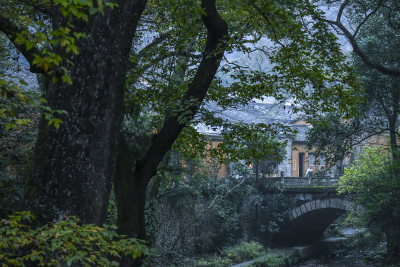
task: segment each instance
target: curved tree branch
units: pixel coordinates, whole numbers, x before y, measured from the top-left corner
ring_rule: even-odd
[[[49,2],[43,1],[37,0],[39,1],[31,0],[18,0],[21,4],[26,5],[31,7],[36,11],[43,14],[51,16],[55,15],[51,12],[51,6]]]
[[[256,4],[251,5],[256,9],[258,13],[262,16],[271,28],[271,31],[274,37],[275,41],[283,47],[286,47],[280,40],[277,35],[277,34],[268,17]]]
[[[376,13],[379,9],[382,3],[382,0],[378,2],[378,4],[375,9],[365,16],[364,20],[358,25],[353,35],[355,38],[361,28],[372,15],[376,14]]]
[[[347,38],[350,43],[352,47],[354,52],[359,56],[364,63],[373,68],[384,74],[389,75],[395,77],[400,77],[400,70],[386,67],[380,63],[374,62],[371,59],[363,50],[359,45],[355,37],[363,24],[366,22],[369,17],[377,12],[382,5],[382,1],[380,1],[375,9],[369,14],[366,17],[356,29],[353,35],[342,23],[341,20],[344,10],[349,3],[349,0],[347,0],[342,3],[340,7],[337,15],[336,20],[329,20],[325,19],[324,21],[334,26],[340,30],[343,35]]]
[[[202,0],[202,7],[206,14],[202,16],[202,20],[207,29],[207,40],[202,59],[193,80],[189,83],[187,92],[183,96],[180,102],[181,108],[175,112],[166,116],[162,129],[153,139],[152,144],[142,160],[137,161],[135,172],[135,177],[143,179],[146,184],[157,171],[157,167],[166,153],[171,147],[174,142],[179,135],[186,124],[194,117],[206,95],[210,85],[216,73],[225,50],[225,42],[228,36],[228,27],[225,21],[221,18],[216,9],[215,0]]]

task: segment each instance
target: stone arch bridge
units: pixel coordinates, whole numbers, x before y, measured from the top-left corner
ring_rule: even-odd
[[[319,240],[326,229],[330,225],[341,216],[353,208],[350,195],[338,195],[336,191],[336,186],[337,178],[316,179],[304,178],[283,177],[281,178],[266,178],[258,180],[258,187],[263,194],[276,194],[276,189],[269,185],[278,182],[282,188],[280,193],[286,197],[285,218],[281,224],[279,233],[275,234],[273,240],[278,243],[289,245],[297,245],[310,243]],[[261,224],[263,219],[261,213],[259,219]]]

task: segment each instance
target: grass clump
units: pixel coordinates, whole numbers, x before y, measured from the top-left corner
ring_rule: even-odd
[[[226,266],[230,266],[233,264],[234,264],[231,259],[227,258],[223,258],[219,256],[214,255],[213,257],[210,257],[206,259],[204,258],[202,258],[196,261],[195,266],[198,267],[215,267]]]
[[[229,258],[234,262],[239,262],[253,259],[261,256],[265,254],[265,249],[263,245],[255,241],[247,242],[244,242],[244,241],[233,247],[227,248],[222,251],[222,256]]]
[[[231,265],[246,261],[265,255],[266,251],[265,247],[261,244],[255,241],[247,242],[242,241],[242,242],[232,247],[226,248],[222,250],[219,254],[216,254],[210,257],[205,258],[201,258],[196,261],[194,265],[198,267],[210,267],[231,266]]]
[[[297,262],[296,258],[287,254],[274,255],[269,253],[269,254],[262,258],[257,260],[250,265],[248,266],[253,267],[277,267],[288,266],[292,266]]]
[[[284,259],[281,258],[277,256],[270,254],[260,259],[257,260],[249,266],[254,267],[276,267],[284,265],[285,263]]]

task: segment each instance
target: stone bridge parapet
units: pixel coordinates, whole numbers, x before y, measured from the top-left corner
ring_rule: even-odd
[[[270,184],[279,183],[285,186],[336,186],[339,178],[337,177],[274,177],[270,178],[259,178],[258,183],[262,185],[265,184]]]

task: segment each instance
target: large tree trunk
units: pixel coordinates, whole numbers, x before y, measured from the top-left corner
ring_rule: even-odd
[[[92,17],[87,24],[79,25],[78,30],[86,33],[87,37],[79,41],[79,55],[67,57],[75,64],[69,69],[73,84],[61,83],[49,83],[46,99],[52,108],[58,110],[66,110],[69,114],[60,116],[63,122],[59,129],[48,125],[48,121],[42,118],[40,125],[35,151],[32,176],[29,182],[28,196],[37,199],[52,210],[58,210],[61,214],[78,215],[84,223],[102,224],[104,222],[115,162],[117,140],[123,113],[123,102],[127,61],[138,22],[145,5],[146,1],[134,1],[122,0],[117,2],[119,7],[112,9],[106,8],[104,15],[99,14]]]
[[[134,162],[134,158],[126,159],[123,155],[127,152],[124,147],[120,147],[119,160],[114,184],[117,202],[118,216],[118,229],[120,233],[144,239],[146,237],[145,226],[145,192],[150,179],[156,174],[158,166],[181,132],[183,128],[193,117],[198,110],[216,73],[223,55],[225,47],[225,41],[228,35],[228,30],[226,22],[219,15],[215,6],[215,0],[202,0],[202,7],[205,11],[205,15],[201,17],[207,29],[207,39],[205,48],[201,62],[193,79],[188,86],[187,92],[182,97],[181,104],[187,108],[182,111],[176,112],[166,114],[163,126],[160,132],[152,138],[152,143],[143,158]]]

